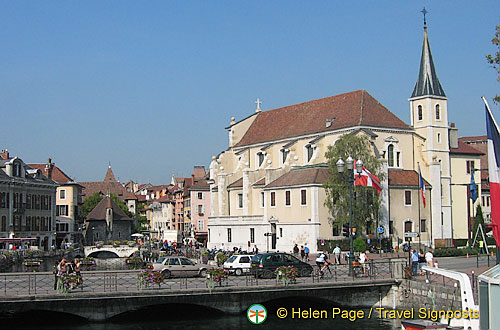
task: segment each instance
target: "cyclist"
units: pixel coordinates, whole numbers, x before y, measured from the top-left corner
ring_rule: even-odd
[[[332,262],[328,259],[327,252],[326,250],[321,253],[320,253],[316,259],[316,263],[319,269],[319,274],[320,278],[323,277],[324,271],[328,265]]]

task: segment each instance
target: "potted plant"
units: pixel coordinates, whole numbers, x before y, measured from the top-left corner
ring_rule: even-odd
[[[210,291],[218,284],[220,287],[224,281],[228,278],[228,272],[225,270],[221,268],[213,268],[206,271],[206,283],[207,287]]]
[[[163,274],[161,272],[157,271],[143,270],[138,275],[138,288],[141,290],[146,287],[146,288],[154,284],[158,285],[159,288],[163,282],[164,282],[165,278]]]
[[[291,283],[296,283],[296,279],[298,276],[298,270],[296,267],[290,266],[280,266],[275,270],[276,280],[277,282],[281,280],[281,281],[284,286],[288,286]]]
[[[208,262],[209,256],[209,252],[207,251],[203,251],[201,254],[202,263],[205,264],[209,263]]]

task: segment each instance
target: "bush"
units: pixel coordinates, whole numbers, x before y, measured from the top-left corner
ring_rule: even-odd
[[[362,252],[362,251],[366,250],[366,243],[363,238],[359,237],[355,239],[353,243],[354,251],[358,252]]]
[[[468,252],[469,254],[470,255],[474,255],[478,254],[479,250],[478,248],[467,249],[467,248],[463,249],[453,248],[436,248],[433,253],[434,257],[446,257],[459,256],[463,256],[467,255]]]

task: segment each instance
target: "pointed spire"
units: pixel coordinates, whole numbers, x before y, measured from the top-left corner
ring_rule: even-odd
[[[427,12],[425,8],[421,11],[424,15],[424,37],[420,65],[419,76],[411,97],[428,96],[426,95],[439,96],[446,97],[445,93],[441,85],[437,76],[433,61],[430,47],[428,38],[427,29],[426,16]]]
[[[104,179],[103,181],[106,182],[117,182],[117,181],[111,168],[111,166],[109,166]]]

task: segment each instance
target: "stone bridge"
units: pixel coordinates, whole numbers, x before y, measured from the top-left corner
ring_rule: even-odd
[[[153,306],[180,304],[197,305],[231,314],[238,314],[248,309],[252,304],[259,303],[263,304],[294,298],[314,300],[321,300],[346,307],[380,307],[395,308],[396,302],[398,279],[376,279],[348,282],[340,282],[305,284],[298,284],[286,287],[281,286],[225,287],[216,288],[211,291],[205,288],[168,290],[146,290],[134,292],[117,292],[83,293],[63,295],[43,295],[11,297],[0,299],[0,314],[27,313],[34,311],[46,311],[66,313],[75,315],[91,321],[103,321],[127,312],[136,311]]]
[[[115,257],[126,258],[131,256],[134,252],[139,251],[138,247],[121,246],[115,247],[111,245],[105,245],[101,247],[93,246],[88,246],[84,247],[84,251],[85,257]]]

